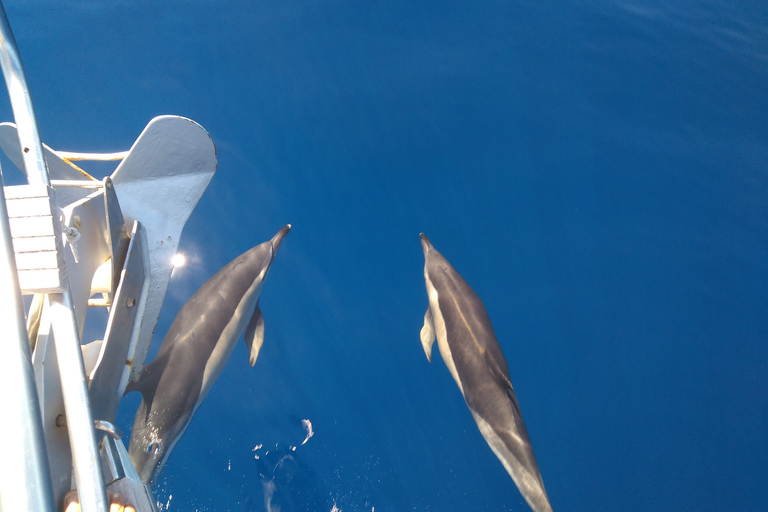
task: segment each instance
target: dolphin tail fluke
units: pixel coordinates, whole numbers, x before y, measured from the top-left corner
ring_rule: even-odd
[[[264,332],[265,330],[263,317],[257,301],[256,307],[252,316],[246,329],[244,338],[248,349],[250,366],[253,367],[257,359],[264,340]]]
[[[528,432],[522,417],[519,403],[508,375],[502,370],[497,362],[487,351],[485,357],[487,366],[497,385],[506,395],[511,413],[511,421],[505,425],[494,428],[487,425],[495,431],[495,435],[489,435],[478,420],[478,426],[491,447],[512,477],[520,491],[534,512],[552,512],[537,462],[534,455]]]
[[[521,494],[534,512],[553,512],[548,497],[526,433],[517,431],[513,422],[493,425],[487,421],[474,410],[469,408],[481,433],[492,450],[504,467],[514,482]]]

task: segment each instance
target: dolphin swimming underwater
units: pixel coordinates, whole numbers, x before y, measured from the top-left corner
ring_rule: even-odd
[[[512,385],[507,364],[482,301],[450,264],[432,245],[426,235],[420,234],[425,260],[424,273],[429,302],[420,336],[425,353],[430,363],[432,346],[436,337],[444,361],[462,393],[480,431],[515,483],[530,507],[536,512],[548,512],[552,511]]]
[[[161,473],[171,452],[184,433],[194,415],[226,364],[236,343],[244,329],[251,367],[255,364],[264,336],[264,323],[258,304],[261,288],[279,247],[291,226],[286,224],[271,240],[254,247],[233,260],[202,285],[178,313],[162,343],[157,356],[142,372],[138,381],[129,383],[125,393],[135,390],[141,391],[143,398],[135,417],[129,445],[129,456],[144,483],[151,486]]]

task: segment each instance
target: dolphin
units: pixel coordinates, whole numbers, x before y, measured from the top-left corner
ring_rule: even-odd
[[[420,336],[427,359],[431,362],[431,350],[436,337],[442,358],[462,393],[482,435],[501,462],[534,512],[552,512],[551,508],[511,381],[507,364],[482,301],[450,264],[432,245],[426,235],[420,234],[425,260],[424,273],[429,302]]]
[[[152,486],[160,475],[173,449],[183,435],[213,384],[220,375],[244,329],[251,367],[255,364],[264,339],[264,322],[258,303],[262,286],[279,246],[292,226],[286,224],[272,239],[253,248],[237,257],[204,283],[178,313],[162,343],[156,358],[144,368],[137,382],[129,383],[125,394],[138,389],[143,397],[135,417],[129,445],[129,455],[144,484]]]

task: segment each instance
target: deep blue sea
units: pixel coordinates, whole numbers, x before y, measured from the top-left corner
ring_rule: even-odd
[[[440,356],[427,363],[418,335],[427,305],[419,232],[424,232],[483,299],[504,353],[548,494],[555,511],[768,511],[768,5],[763,1],[400,1],[120,1],[7,2],[5,6],[22,54],[43,140],[56,150],[126,151],[152,117],[170,113],[192,118],[208,130],[218,148],[218,171],[184,230],[181,246],[190,263],[174,273],[155,337],[154,354],[177,311],[202,283],[230,260],[291,222],[294,227],[283,243],[260,296],[267,337],[254,369],[241,342],[172,456],[155,490],[163,511],[439,511],[529,511],[511,479],[485,442]],[[127,396],[118,419],[127,441],[139,396]],[[304,445],[303,418],[312,421],[314,435]],[[4,100],[1,120],[13,119]]]

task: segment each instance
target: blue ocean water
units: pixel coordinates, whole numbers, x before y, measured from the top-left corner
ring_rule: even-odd
[[[501,345],[554,510],[766,510],[768,357],[768,9],[763,2],[528,2],[373,2],[268,0],[260,2],[7,2],[6,9],[24,60],[43,140],[57,150],[125,151],[153,116],[179,113],[208,129],[218,149],[219,170],[184,231],[182,246],[191,263],[175,273],[157,330],[153,353],[180,307],[204,281],[234,257],[292,223],[261,295],[267,338],[256,366],[250,369],[242,342],[175,450],[155,492],[164,510],[253,511],[528,511],[511,479],[483,440],[442,360],[426,361],[418,336],[427,305],[419,232],[424,232],[484,300]],[[118,418],[127,433],[139,398],[128,396]],[[306,435],[301,419],[310,419],[315,435],[299,447]]]

